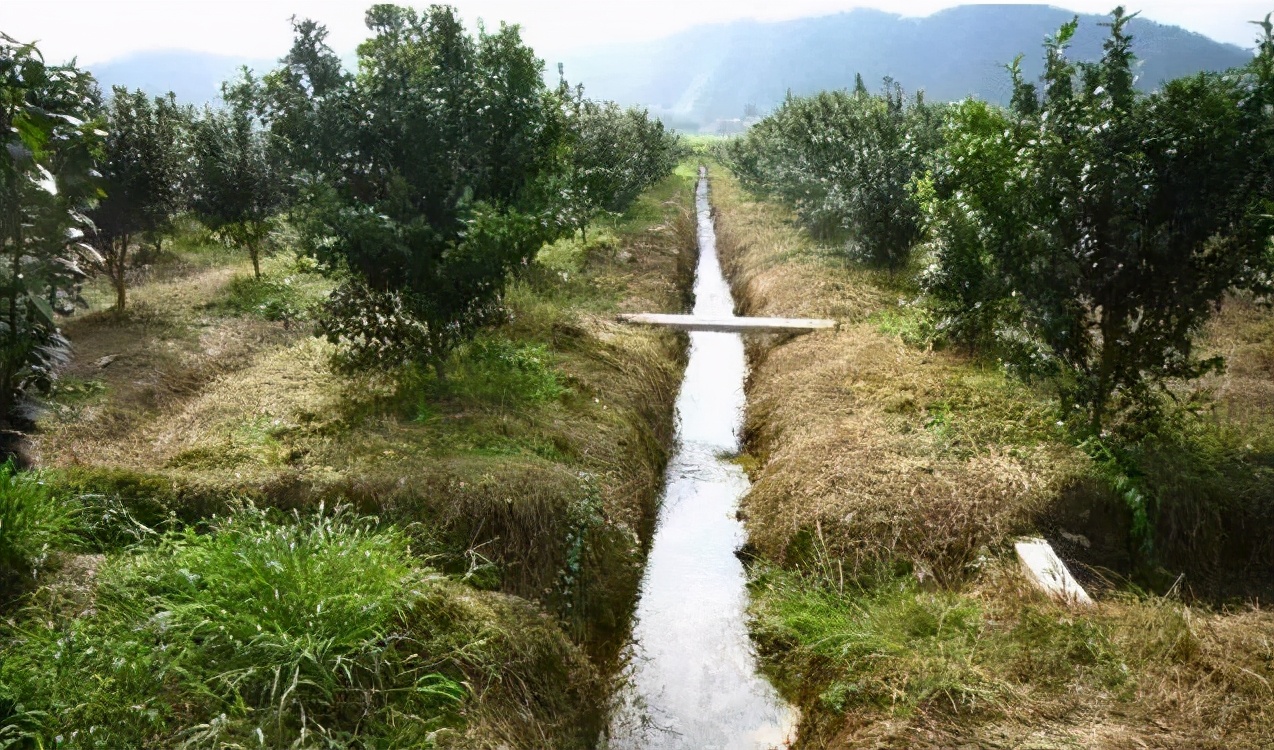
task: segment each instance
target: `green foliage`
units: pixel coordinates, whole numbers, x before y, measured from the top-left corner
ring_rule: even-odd
[[[1235,574],[1267,576],[1274,560],[1274,541],[1267,532],[1274,524],[1274,437],[1267,429],[1254,429],[1225,424],[1208,414],[1179,410],[1160,420],[1157,431],[1135,442],[1088,437],[1080,445],[1094,460],[1095,467],[1130,512],[1132,541],[1142,554],[1140,562],[1150,565],[1170,565],[1200,579]],[[1152,573],[1148,566],[1137,573]],[[1228,580],[1215,581],[1229,587]]]
[[[502,337],[481,336],[460,348],[453,357],[453,363],[446,381],[439,381],[433,375],[417,370],[406,379],[405,389],[417,394],[420,400],[417,407],[418,417],[426,418],[433,413],[433,403],[437,398],[450,397],[508,408],[534,405],[554,401],[569,391],[560,383],[552,365],[552,357],[543,344],[521,344]]]
[[[909,186],[921,169],[927,157],[941,145],[941,107],[926,103],[922,94],[908,100],[900,86],[887,78],[884,93],[873,97],[864,90],[825,92],[806,98],[789,96],[781,108],[751,128],[745,136],[728,142],[722,151],[727,162],[748,186],[772,193],[795,206],[805,224],[818,237],[834,241],[849,240],[855,245],[854,255],[874,264],[895,269],[905,266],[922,231],[919,205]]]
[[[764,648],[783,648],[792,674],[780,673],[780,681],[795,680],[805,695],[814,690],[821,708],[839,713],[857,707],[881,708],[905,716],[927,706],[963,711],[998,710],[1014,701],[1016,683],[1028,681],[1041,690],[1065,690],[1074,679],[1086,678],[1109,690],[1127,680],[1122,661],[1101,626],[1059,615],[1047,609],[1025,604],[1010,628],[991,620],[976,600],[951,592],[919,590],[913,578],[885,574],[863,581],[838,580],[835,569],[798,573],[767,570],[753,582],[755,620],[751,628]]]
[[[570,127],[570,151],[566,192],[568,209],[573,225],[584,231],[592,218],[602,212],[623,213],[643,191],[670,173],[680,160],[682,149],[677,135],[665,130],[662,122],[649,116],[647,111],[634,108],[625,109],[612,102],[597,102],[584,98],[582,85],[576,89],[573,97],[563,79],[559,92],[566,101]]]
[[[287,279],[278,279],[262,277],[236,277],[227,286],[226,307],[241,314],[251,314],[273,321],[290,321],[301,317],[304,312],[300,304],[300,296]]]
[[[1022,79],[1016,62],[1012,67],[1014,111],[1005,114],[975,101],[953,108],[947,120],[947,147],[938,155],[932,176],[918,187],[931,231],[934,264],[926,276],[927,287],[953,338],[980,346],[1002,346],[1011,363],[1029,373],[1054,375],[1064,399],[1089,433],[1100,433],[1112,415],[1126,415],[1125,429],[1142,429],[1157,406],[1159,389],[1172,380],[1195,377],[1221,367],[1218,359],[1199,359],[1192,341],[1230,289],[1268,290],[1273,265],[1269,240],[1271,128],[1262,103],[1273,95],[1274,79],[1261,71],[1270,64],[1260,57],[1247,69],[1223,75],[1204,74],[1168,83],[1152,95],[1139,96],[1133,88],[1131,40],[1124,29],[1129,17],[1117,8],[1100,63],[1072,64],[1064,53],[1076,26],[1068,24],[1047,42],[1042,94]]]
[[[350,76],[343,69],[341,61],[326,43],[327,29],[313,21],[294,17],[292,21],[295,36],[292,48],[281,61],[282,66],[264,76],[259,87],[240,88],[238,92],[262,113],[270,132],[271,159],[282,167],[288,181],[289,197],[295,200],[304,193],[306,185],[321,175],[330,174],[339,167],[343,145],[354,135],[347,129],[358,121],[351,111]]]
[[[452,393],[477,400],[501,403],[538,403],[555,400],[568,391],[559,382],[552,366],[551,355],[543,344],[521,345],[503,338],[477,338],[466,346],[461,358],[455,383],[448,386]]]
[[[54,311],[69,312],[79,298],[79,284],[86,275],[80,264],[101,259],[81,238],[89,225],[82,212],[97,195],[92,166],[102,135],[91,118],[97,107],[97,91],[92,77],[72,66],[47,66],[36,48],[0,34],[0,331],[0,424],[25,424],[31,416],[21,408],[26,394],[47,391],[68,353],[68,343],[57,327]]]
[[[329,281],[315,271],[313,261],[307,256],[290,257],[282,253],[273,259],[261,276],[236,276],[227,284],[225,297],[216,303],[218,307],[240,315],[249,315],[272,321],[282,321],[286,327],[295,322],[311,319],[315,311],[326,299],[331,286]]]
[[[549,210],[547,179],[555,167],[565,124],[557,97],[542,83],[542,65],[522,43],[516,26],[468,36],[453,9],[435,5],[422,14],[398,6],[376,5],[366,13],[372,37],[359,46],[360,75],[340,76],[320,29],[298,26],[298,40],[285,69],[272,75],[256,98],[262,102],[273,133],[277,128],[298,167],[315,170],[318,181],[306,188],[305,229],[308,245],[325,268],[347,274],[319,321],[321,332],[344,350],[343,363],[352,367],[429,362],[439,369],[452,349],[498,317],[506,275],[527,265],[541,244],[562,229]],[[295,153],[304,132],[319,130],[304,160]]]
[[[247,78],[228,98],[250,103],[266,124],[273,158],[291,174],[307,248],[341,282],[320,316],[319,332],[342,349],[336,363],[353,369],[431,364],[441,376],[451,351],[502,317],[503,292],[510,276],[528,267],[541,246],[569,230],[582,229],[600,212],[622,212],[640,192],[671,171],[680,152],[675,138],[645,112],[587,101],[563,83],[556,92],[544,86],[542,63],[522,41],[516,26],[469,35],[452,7],[432,6],[423,12],[391,5],[375,5],[365,15],[372,36],[359,46],[359,74],[347,75],[326,41],[327,30],[309,21],[295,21],[296,41],[283,66],[257,83]]]
[[[194,169],[191,207],[200,220],[215,234],[237,246],[248,248],[256,275],[260,277],[260,256],[271,227],[269,222],[281,208],[284,196],[283,177],[271,156],[270,133],[261,129],[252,112],[250,94],[257,84],[246,70],[242,79],[233,85],[223,86],[223,94],[229,106],[221,110],[207,110],[194,122],[192,144]]]
[[[193,113],[188,107],[179,107],[172,96],[151,99],[141,90],[131,91],[116,86],[106,108],[107,134],[99,167],[104,176],[103,187],[106,194],[89,214],[95,227],[94,242],[103,259],[101,266],[116,289],[116,308],[122,312],[126,304],[126,277],[130,246],[144,235],[166,229],[171,218],[183,206],[188,154],[187,140]]]
[[[9,716],[0,715],[0,738],[54,745],[70,747],[116,747],[182,743],[188,746],[428,746],[431,732],[444,725],[465,691],[455,679],[441,675],[413,613],[432,585],[428,574],[415,567],[404,534],[342,513],[279,521],[249,507],[219,521],[213,533],[170,532],[154,548],[110,560],[100,571],[92,612],[84,617],[57,621],[35,618],[11,633],[0,664],[0,684],[5,685]]]
[[[50,553],[68,543],[74,515],[70,506],[54,496],[38,474],[17,471],[11,461],[0,466],[0,590],[21,578],[28,579],[42,567]]]

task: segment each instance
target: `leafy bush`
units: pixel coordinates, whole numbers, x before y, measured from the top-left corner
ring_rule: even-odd
[[[931,232],[934,263],[926,277],[929,292],[956,337],[977,344],[1002,344],[1017,367],[1054,376],[1071,418],[1090,434],[1100,434],[1114,416],[1126,415],[1125,429],[1144,430],[1168,382],[1196,377],[1220,367],[1221,360],[1198,358],[1193,340],[1231,289],[1269,290],[1274,261],[1270,246],[1270,163],[1274,145],[1265,102],[1274,97],[1274,39],[1268,29],[1258,57],[1247,69],[1172,81],[1147,97],[1133,89],[1131,39],[1124,30],[1130,17],[1115,10],[1101,62],[1076,65],[1064,55],[1077,23],[1069,23],[1047,42],[1043,95],[1012,66],[1014,110],[1004,113],[978,102],[966,102],[949,113],[945,148],[938,154],[932,177],[919,186]]]
[[[424,745],[465,694],[459,683],[441,673],[412,612],[431,588],[429,573],[416,567],[402,532],[377,528],[371,519],[322,514],[280,522],[249,506],[218,522],[213,533],[172,532],[151,549],[109,561],[99,573],[93,611],[84,617],[55,622],[36,617],[10,634],[0,664],[0,683],[6,686],[10,717],[0,716],[0,738],[72,747],[118,747],[181,742],[193,746]]]
[[[0,589],[17,578],[29,577],[43,565],[49,553],[69,541],[73,515],[71,507],[54,496],[37,474],[17,471],[11,461],[0,466]]]
[[[634,108],[625,109],[612,102],[595,102],[584,98],[582,85],[571,97],[564,80],[560,89],[570,116],[570,151],[566,192],[572,223],[583,232],[595,215],[602,212],[623,213],[643,191],[670,173],[683,155],[678,135],[665,130],[662,122],[649,116],[647,111]]]
[[[0,424],[27,427],[33,416],[25,406],[27,395],[47,392],[69,355],[69,343],[60,330],[54,313],[71,311],[80,300],[79,287],[86,274],[83,265],[98,259],[95,251],[80,240],[90,225],[82,214],[96,196],[94,160],[100,147],[99,124],[93,117],[97,89],[91,76],[72,65],[49,66],[34,44],[22,44],[0,32],[0,251],[4,255],[0,277]]]
[[[851,240],[856,257],[878,265],[897,269],[905,265],[922,232],[919,205],[909,186],[929,155],[941,145],[941,107],[926,103],[921,94],[909,100],[898,85],[887,78],[884,93],[873,97],[864,90],[825,92],[806,98],[790,96],[780,108],[724,148],[724,158],[747,185],[773,194],[794,205],[807,227],[819,238],[836,241]]]

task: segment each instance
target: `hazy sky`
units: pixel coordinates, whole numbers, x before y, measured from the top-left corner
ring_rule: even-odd
[[[58,61],[77,55],[81,63],[91,64],[141,50],[183,48],[254,58],[274,59],[285,53],[290,43],[289,15],[313,17],[330,27],[332,46],[340,53],[350,52],[365,35],[361,16],[372,0],[0,0],[0,30],[23,41],[39,40],[47,58]],[[744,18],[784,19],[833,13],[858,7],[873,7],[908,15],[922,15],[963,3],[940,0],[673,0],[458,0],[454,3],[471,22],[481,17],[492,27],[502,20],[522,24],[526,40],[546,59],[575,48],[662,37],[694,25]],[[1214,38],[1250,48],[1256,28],[1245,23],[1274,9],[1274,0],[1147,0],[1127,3],[1129,10],[1140,9],[1146,18],[1178,25]],[[1076,11],[1106,13],[1116,4],[1116,0],[1068,0],[1054,4]]]

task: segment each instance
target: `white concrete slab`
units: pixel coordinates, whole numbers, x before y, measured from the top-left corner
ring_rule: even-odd
[[[635,324],[669,327],[681,330],[732,333],[759,333],[804,332],[836,328],[836,321],[825,319],[777,318],[769,317],[708,317],[689,315],[638,313],[636,314],[621,314],[617,317],[622,321]]]
[[[1027,577],[1042,590],[1055,599],[1069,604],[1092,605],[1093,600],[1072,575],[1047,541],[1041,538],[1026,538],[1015,542],[1015,549]]]

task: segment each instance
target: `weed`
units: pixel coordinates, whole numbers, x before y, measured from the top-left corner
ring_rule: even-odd
[[[838,591],[834,582],[770,570],[754,586],[757,603],[753,632],[762,644],[782,643],[801,652],[829,678],[824,686],[808,685],[804,690],[816,690],[825,705],[839,712],[854,704],[883,708],[906,715],[926,703],[939,702],[962,711],[1003,700],[1010,690],[994,672],[981,666],[987,632],[977,603],[949,592],[920,592],[908,578],[887,579],[874,587]]]
[[[59,380],[55,383],[51,390],[52,397],[63,403],[76,405],[94,401],[104,395],[107,389],[106,383],[99,379],[86,379],[74,377],[67,377]]]
[[[935,333],[933,316],[924,307],[917,305],[901,304],[897,307],[884,309],[871,316],[871,320],[876,324],[878,330],[885,335],[898,337],[909,345],[920,347],[927,347],[932,345]]]
[[[266,273],[260,277],[245,274],[234,276],[226,286],[225,296],[211,304],[232,314],[254,316],[269,321],[280,321],[286,324],[311,319],[314,307],[322,301],[331,283],[315,272],[314,262],[303,256],[279,256],[269,259],[266,265]]]
[[[52,552],[64,546],[70,539],[70,531],[74,518],[73,508],[53,494],[37,473],[17,471],[12,461],[0,465],[0,591],[6,591],[10,585],[24,578],[29,581],[43,568]]]
[[[114,559],[99,572],[93,613],[86,618],[53,623],[33,620],[12,635],[1,670],[15,703],[21,703],[36,741],[84,747],[134,746],[165,736],[197,747],[249,742],[277,746],[348,741],[352,736],[392,738],[391,744],[418,743],[444,724],[465,693],[457,681],[440,673],[438,663],[421,649],[422,635],[406,625],[430,584],[429,572],[416,567],[402,532],[377,528],[373,520],[323,512],[284,523],[248,506],[217,523],[214,533],[199,536],[188,530],[165,535],[154,548]]]
[[[460,349],[454,356],[446,380],[440,381],[423,369],[408,372],[404,382],[405,393],[415,393],[417,420],[428,421],[435,413],[432,403],[442,396],[501,407],[533,406],[558,399],[569,391],[560,383],[551,363],[552,359],[547,347],[540,344],[521,344],[498,336],[485,336],[474,340]]]

